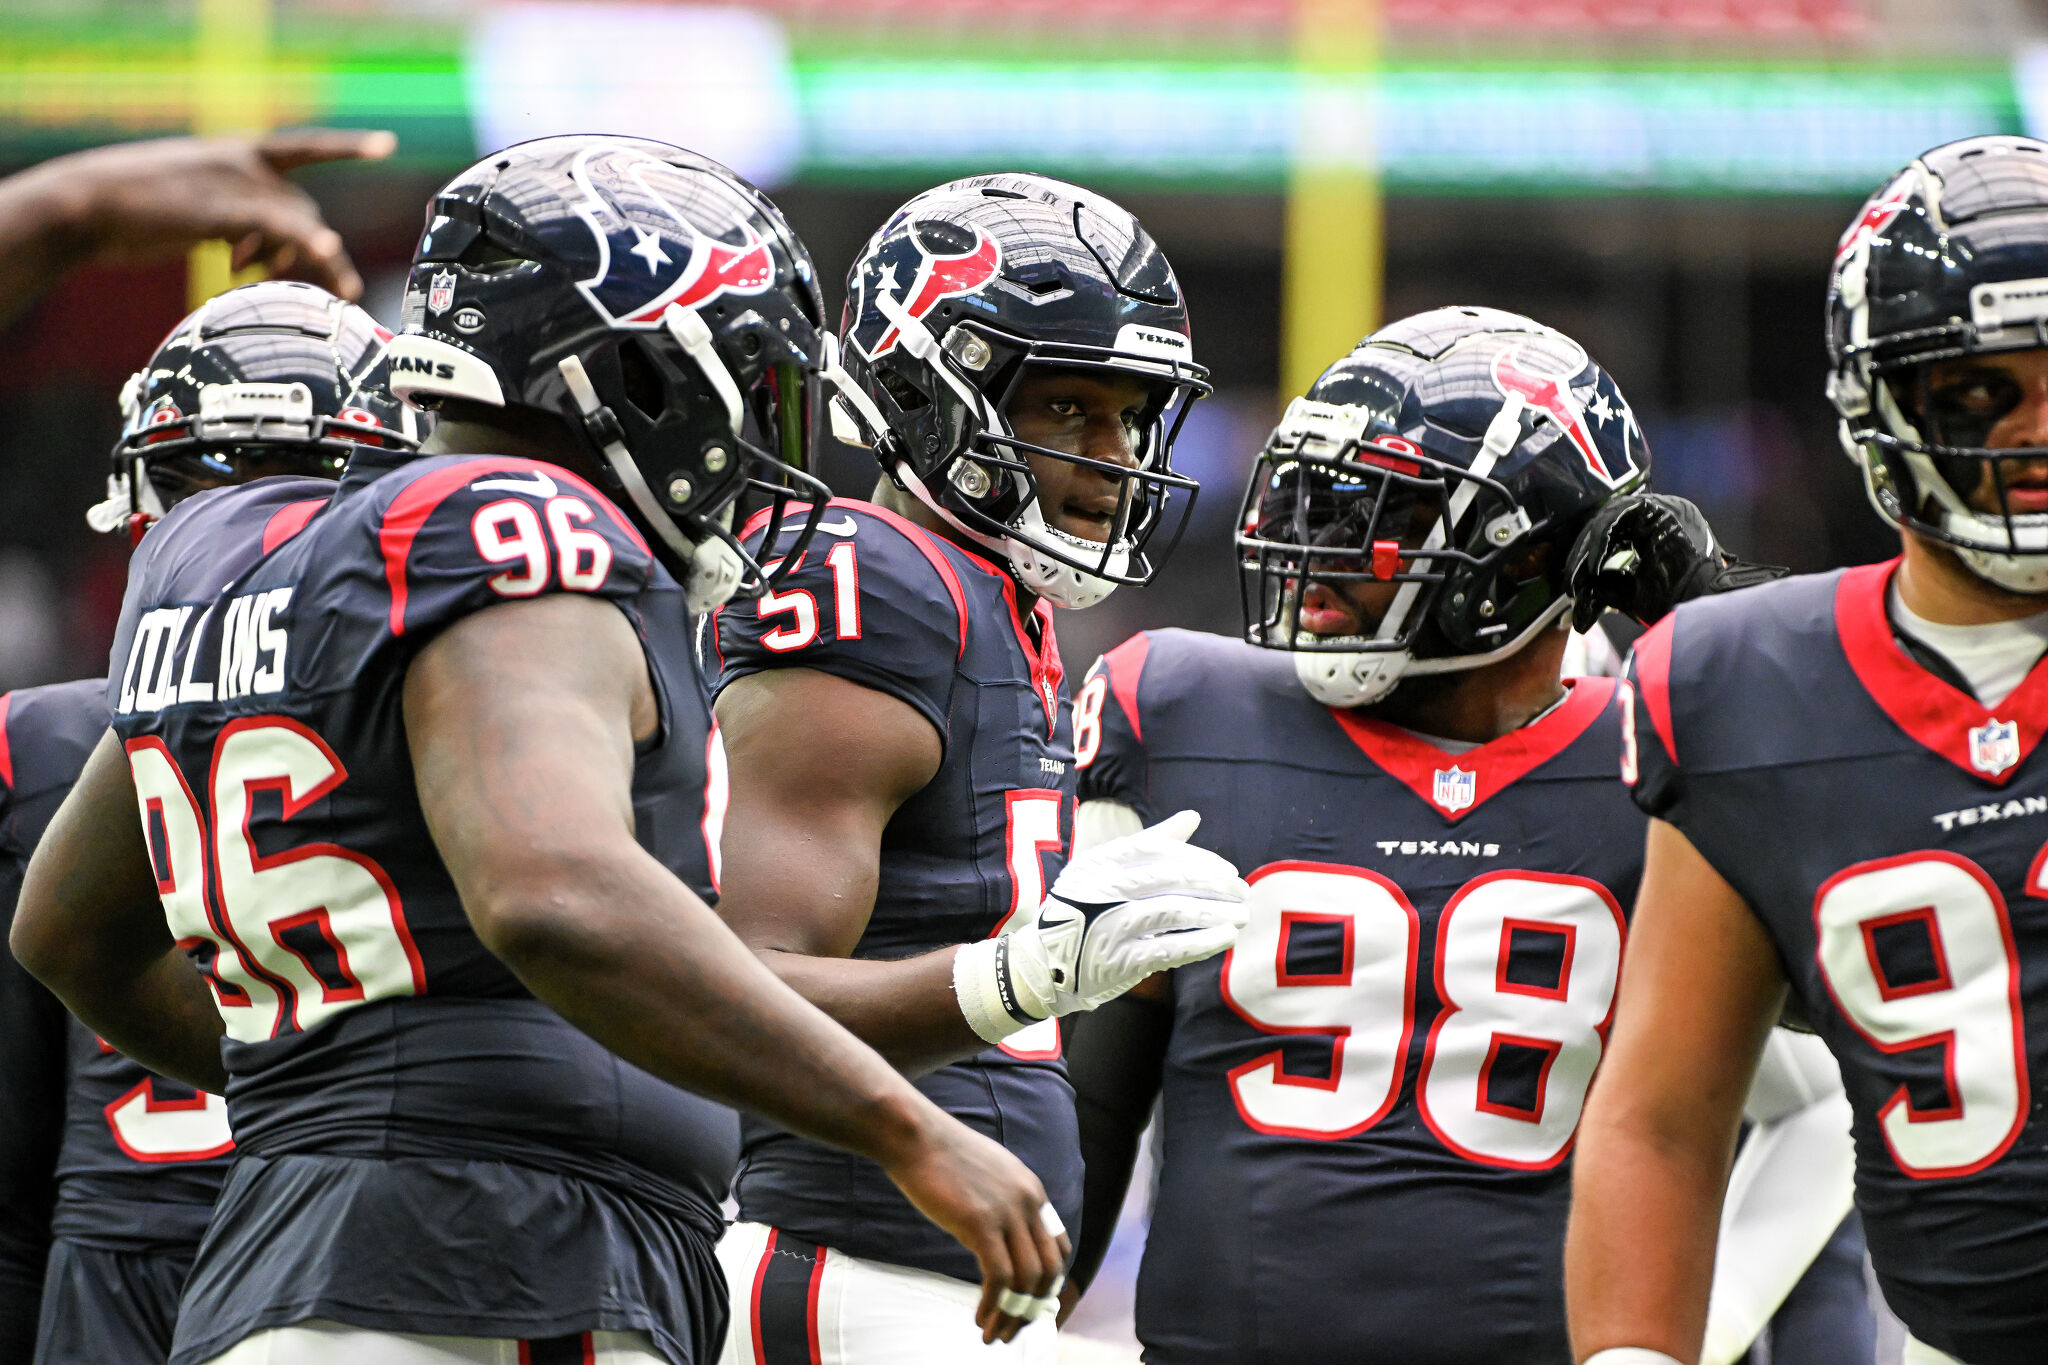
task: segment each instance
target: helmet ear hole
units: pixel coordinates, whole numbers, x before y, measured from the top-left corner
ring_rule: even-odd
[[[619,345],[619,360],[624,396],[629,404],[650,423],[658,422],[668,409],[668,394],[659,369],[646,350],[646,342],[638,336],[628,336]]]

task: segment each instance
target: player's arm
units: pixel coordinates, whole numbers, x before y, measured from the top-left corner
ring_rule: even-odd
[[[1067,1023],[1064,1042],[1070,1080],[1074,1088],[1084,1169],[1081,1235],[1062,1298],[1062,1320],[1086,1291],[1098,1271],[1112,1239],[1129,1184],[1141,1138],[1160,1091],[1164,1062],[1172,1026],[1172,1008],[1168,978],[1164,974],[1144,980],[1123,996]]]
[[[779,983],[702,902],[635,841],[631,794],[634,743],[654,733],[657,711],[640,644],[625,615],[606,602],[564,593],[492,607],[461,618],[422,650],[405,676],[404,711],[422,810],[479,936],[539,998],[620,1056],[658,1076],[878,1161],[918,1207],[976,1254],[985,1280],[978,1320],[989,1337],[1013,1335],[1023,1319],[997,1310],[999,1296],[1048,1294],[1069,1248],[1041,1220],[1045,1191],[1017,1158],[944,1115],[875,1054]]]
[[[293,269],[344,298],[359,298],[363,285],[336,232],[325,223],[311,197],[282,174],[306,164],[341,159],[382,159],[396,147],[389,132],[311,129],[275,133],[263,138],[173,138],[111,145],[52,159],[0,182],[0,322],[27,306],[68,270],[95,261],[122,262],[170,255],[209,239],[233,242],[237,268],[254,262],[280,272]]]
[[[168,931],[126,755],[111,730],[100,741],[36,849],[27,870],[9,942],[15,954],[84,1023],[119,1051],[152,1071],[218,1094],[228,1079],[220,1055],[221,1020],[204,977]]]
[[[1625,957],[1613,1035],[1580,1123],[1573,1172],[1573,1199],[1566,1249],[1567,1304],[1574,1352],[1581,1362],[1602,1350],[1631,1347],[1661,1351],[1682,1362],[1696,1361],[1704,1332],[1721,1198],[1746,1093],[1761,1049],[1782,1003],[1786,985],[1767,934],[1743,900],[1675,826],[1652,819],[1643,878]]]
[[[840,677],[809,668],[779,668],[737,678],[721,692],[716,708],[730,772],[718,909],[729,925],[783,981],[906,1071],[915,1074],[982,1051],[989,1045],[969,1027],[953,989],[954,946],[891,962],[851,958],[874,910],[884,830],[900,805],[934,778],[942,758],[939,737],[928,720],[905,701]]]

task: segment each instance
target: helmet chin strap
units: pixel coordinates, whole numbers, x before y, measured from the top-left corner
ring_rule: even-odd
[[[743,577],[743,567],[736,553],[716,536],[693,543],[659,505],[622,441],[614,439],[604,442],[599,451],[649,530],[688,568],[684,584],[686,605],[692,613],[702,615],[729,601]],[[609,415],[578,357],[570,355],[558,362],[558,369],[589,430],[595,431],[598,414]],[[729,519],[730,506],[723,510]]]

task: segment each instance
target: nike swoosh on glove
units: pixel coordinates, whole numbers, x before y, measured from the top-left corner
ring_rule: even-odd
[[[1207,958],[1231,946],[1248,917],[1249,888],[1226,859],[1186,842],[1201,822],[1198,813],[1185,810],[1145,830],[1095,846],[1068,863],[1032,920],[997,938],[964,946],[954,958],[954,987],[965,1017],[978,1034],[992,1043],[1042,1019],[1096,1008],[1154,973]]]

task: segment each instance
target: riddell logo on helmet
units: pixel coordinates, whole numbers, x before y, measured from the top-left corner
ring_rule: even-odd
[[[961,255],[934,256],[911,234],[909,239],[917,248],[920,259],[915,275],[899,297],[896,263],[884,267],[873,285],[879,297],[885,293],[910,320],[922,321],[943,299],[975,294],[998,275],[1001,263],[1000,245],[977,226],[975,245]],[[869,355],[875,359],[894,348],[899,338],[899,320],[893,320]]]

